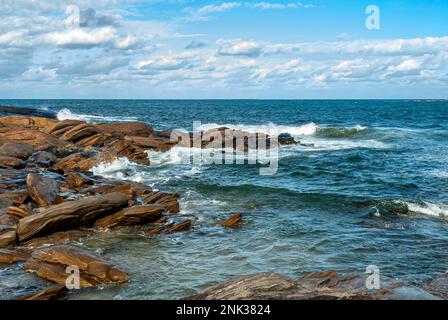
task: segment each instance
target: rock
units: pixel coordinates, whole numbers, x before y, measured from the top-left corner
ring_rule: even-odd
[[[25,162],[17,158],[5,156],[0,156],[0,168],[6,169],[11,168],[22,168],[25,166]]]
[[[12,191],[1,193],[0,196],[0,205],[5,200],[8,205],[5,207],[14,206],[19,206],[23,204],[28,197],[28,192],[25,190],[14,190],[16,191]]]
[[[16,227],[20,219],[20,218],[6,214],[0,213],[0,225],[12,227]]]
[[[96,181],[92,179],[81,173],[71,173],[67,175],[67,177],[66,181],[69,186],[74,189],[77,189],[83,186],[88,185],[93,185]]]
[[[96,126],[91,124],[83,123],[72,128],[61,136],[61,139],[66,141],[75,142],[79,141],[85,138],[90,137],[98,133],[101,130]]]
[[[316,273],[298,280],[293,279],[274,273],[263,273],[247,276],[240,277],[211,287],[197,294],[187,298],[191,300],[381,300],[436,299],[436,297],[418,288],[399,283],[389,279],[384,279],[381,281],[382,289],[376,290],[367,290],[365,285],[367,275],[359,275],[339,276],[335,271],[330,272]]]
[[[163,206],[167,212],[174,214],[179,213],[180,209],[178,200],[179,196],[177,193],[155,192],[151,192],[150,194],[145,197],[142,201],[143,204],[158,204]]]
[[[16,250],[0,249],[0,266],[2,266],[12,264],[18,262],[27,260],[30,256],[28,252]]]
[[[175,233],[184,232],[190,230],[192,227],[192,221],[190,220],[186,220],[182,222],[174,225],[167,228],[162,232],[166,233]]]
[[[44,290],[40,292],[23,297],[22,297],[17,300],[34,301],[46,301],[59,300],[63,299],[68,295],[69,291],[66,286],[55,286],[57,287],[52,287]]]
[[[57,122],[55,121],[57,120],[47,118],[39,117],[17,116],[9,116],[5,117],[0,117],[0,123],[2,123],[6,125],[12,125],[26,127],[47,127],[52,125]]]
[[[57,171],[62,170],[80,170],[85,171],[89,170],[93,167],[98,163],[96,156],[91,153],[75,153],[57,161],[53,167],[53,170]]]
[[[448,297],[448,273],[445,273],[445,274],[438,276],[435,277],[424,284],[423,288],[429,292],[447,301]]]
[[[119,226],[129,226],[140,225],[155,222],[162,218],[164,209],[162,206],[156,205],[147,205],[145,206],[136,206],[129,208],[124,209],[112,215],[103,218],[97,221],[94,225],[94,227],[103,229],[107,229]]]
[[[241,213],[238,213],[234,214],[222,223],[220,225],[226,228],[235,228],[240,226],[242,219],[242,215]]]
[[[133,145],[143,149],[151,149],[155,151],[161,152],[165,152],[169,150],[174,147],[177,143],[177,142],[172,141],[168,138],[150,137],[129,136],[125,136],[125,140],[131,142]]]
[[[137,196],[143,196],[151,193],[152,189],[144,184],[133,182],[127,183],[119,182],[115,184],[110,183],[92,187],[84,190],[85,193],[90,195],[115,193],[116,192],[121,193],[127,196],[129,200],[133,200]]]
[[[32,155],[34,151],[32,147],[30,145],[22,143],[6,143],[1,146],[0,147],[0,154],[1,156],[5,156],[17,158],[22,160],[26,160],[28,158]]]
[[[102,284],[115,284],[124,283],[129,281],[128,275],[112,264],[97,256],[81,248],[67,245],[59,245],[48,248],[37,250],[32,253],[32,258],[25,262],[24,269],[29,272],[34,272],[40,277],[50,281],[65,285],[68,274],[66,272],[66,267],[71,266],[75,266],[79,268],[80,274],[80,287],[93,287]]]
[[[73,241],[77,241],[83,238],[87,237],[93,233],[88,230],[81,229],[79,230],[71,230],[53,233],[45,237],[37,238],[32,239],[21,244],[22,247],[31,248],[37,248],[51,245],[68,243]]]
[[[293,145],[299,143],[297,142],[296,142],[294,138],[291,134],[287,133],[281,133],[278,137],[278,143],[281,145]]]
[[[7,211],[7,214],[13,216],[18,217],[19,219],[27,217],[33,214],[33,212],[31,209],[24,205],[23,205],[19,207],[12,206],[14,207],[9,207]]]
[[[0,225],[0,248],[5,248],[11,245],[15,244],[17,237],[16,227],[12,226],[10,226]]]
[[[31,116],[42,117],[51,119],[55,119],[56,117],[54,113],[49,111],[32,108],[23,107],[7,106],[0,106],[0,114],[9,115],[22,115]]]
[[[98,133],[89,137],[83,139],[77,142],[76,143],[77,146],[82,147],[103,147],[117,140],[118,139],[122,138],[122,137],[114,133],[110,133],[106,132],[107,133]]]
[[[28,193],[32,200],[41,206],[48,206],[54,204],[59,190],[57,182],[54,180],[36,173],[29,173],[26,179]]]
[[[113,124],[101,125],[101,128],[107,131],[119,132],[120,133],[124,135],[133,136],[146,137],[150,135],[154,132],[153,128],[147,124],[142,122],[127,122],[123,123],[119,123]]]
[[[26,129],[20,129],[16,130],[9,130],[6,132],[0,134],[4,138],[5,138],[14,142],[18,142],[30,145],[37,151],[45,151],[51,148],[56,148],[64,146],[66,142],[48,134],[38,130]]]
[[[46,133],[59,137],[61,136],[68,131],[72,129],[72,128],[81,124],[85,124],[85,122],[77,120],[64,120],[55,123],[44,130]]]
[[[111,143],[102,150],[115,154],[119,157],[126,157],[131,161],[143,165],[149,165],[150,163],[148,158],[148,154],[144,150],[136,148],[131,142],[122,140],[116,140]]]
[[[107,215],[115,213],[128,205],[128,199],[125,195],[118,193],[113,193],[108,195],[86,198],[81,200],[65,202],[61,204],[50,207],[43,212],[21,219],[19,222],[17,231],[20,241],[23,242],[32,238],[44,236],[55,232],[78,228],[92,225],[97,220],[102,218]]]
[[[56,162],[57,158],[53,153],[45,151],[41,151],[34,153],[27,161],[27,167],[34,167],[49,168]]]

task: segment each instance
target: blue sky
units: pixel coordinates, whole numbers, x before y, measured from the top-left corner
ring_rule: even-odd
[[[400,0],[288,1],[203,1],[175,0],[161,1],[77,0],[65,1],[1,0],[0,5],[0,98],[287,98],[448,98],[448,0]],[[380,11],[380,30],[370,30],[365,27],[366,9],[370,5],[376,5]]]

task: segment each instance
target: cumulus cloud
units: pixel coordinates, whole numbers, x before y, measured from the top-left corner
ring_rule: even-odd
[[[221,46],[218,51],[218,54],[222,55],[231,56],[240,56],[255,57],[261,54],[263,49],[261,45],[255,41],[235,40],[231,41],[219,40],[218,42]]]
[[[97,29],[77,28],[63,32],[54,32],[49,34],[45,36],[44,40],[48,42],[57,46],[65,47],[70,48],[90,48],[108,43],[117,38],[116,30],[111,27],[103,27],[105,28]]]

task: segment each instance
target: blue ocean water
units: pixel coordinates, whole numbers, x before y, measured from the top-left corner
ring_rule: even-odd
[[[260,176],[258,165],[179,164],[179,149],[164,153],[150,152],[151,166],[143,167],[120,161],[111,166],[96,168],[96,173],[116,178],[138,181],[159,189],[180,192],[182,213],[195,219],[194,231],[152,238],[129,229],[116,230],[85,240],[81,245],[101,252],[129,272],[132,282],[124,286],[81,291],[71,298],[155,299],[183,297],[209,285],[240,275],[266,271],[273,271],[295,277],[311,272],[333,269],[343,272],[364,272],[369,264],[378,266],[382,274],[407,282],[418,284],[448,269],[448,101],[429,100],[184,100],[0,100],[0,105],[26,106],[55,111],[60,118],[74,118],[95,122],[144,121],[159,130],[184,128],[191,131],[193,121],[201,121],[205,128],[225,126],[259,132],[288,132],[304,143],[315,144],[311,147],[287,146],[280,149],[278,173],[271,176]],[[44,285],[30,275],[26,275],[17,267],[0,270],[0,297],[10,297],[27,291],[31,280],[36,287]],[[224,230],[216,224],[233,212],[244,212],[244,222],[240,229]]]

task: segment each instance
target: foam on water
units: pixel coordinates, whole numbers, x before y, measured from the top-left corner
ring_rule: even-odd
[[[409,212],[414,213],[421,214],[438,217],[447,217],[448,215],[448,205],[439,204],[435,204],[428,202],[424,201],[420,201],[420,203],[406,202],[408,207]]]
[[[239,130],[251,133],[263,133],[271,135],[277,135],[281,133],[288,133],[294,136],[307,136],[314,135],[317,131],[318,126],[314,123],[309,123],[304,125],[298,126],[291,126],[279,125],[272,123],[261,125],[251,125],[239,124],[235,125],[231,124],[222,124],[210,123],[201,125],[198,129],[203,131],[225,127],[234,130]]]
[[[57,114],[57,119],[60,120],[79,120],[89,122],[98,122],[102,121],[111,122],[122,122],[135,121],[139,119],[136,117],[125,117],[107,116],[80,114],[73,113],[72,111],[67,108],[62,108]]]

